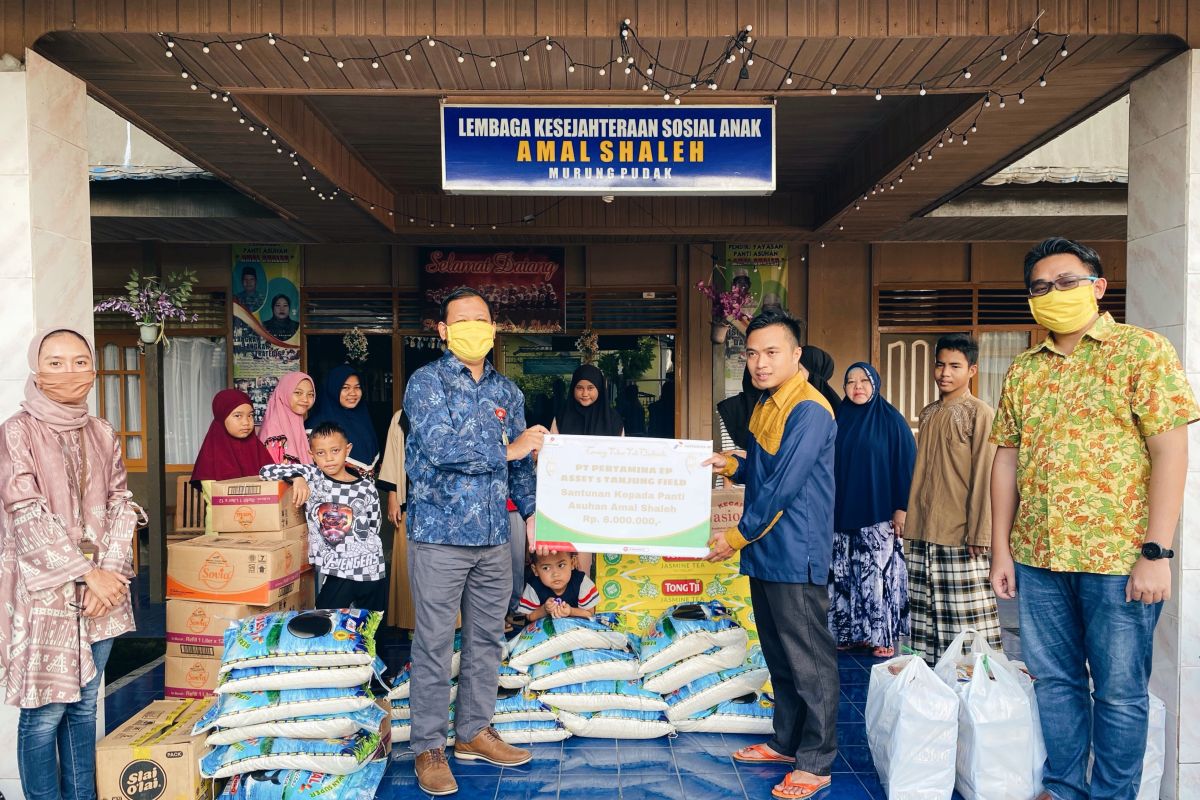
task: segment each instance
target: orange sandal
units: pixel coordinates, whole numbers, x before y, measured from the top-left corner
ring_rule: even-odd
[[[818,793],[831,786],[831,776],[820,778],[815,782],[809,779],[794,777],[796,772],[790,772],[783,781],[772,789],[772,796],[781,800],[801,800],[812,797]]]
[[[795,764],[795,758],[776,753],[764,744],[758,744],[743,748],[733,753],[732,758],[736,761],[743,763],[778,763]]]

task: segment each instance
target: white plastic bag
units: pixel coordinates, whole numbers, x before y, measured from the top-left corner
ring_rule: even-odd
[[[1000,653],[992,649],[974,629],[967,628],[956,637],[935,667],[935,674],[959,695],[959,733],[956,763],[956,788],[965,800],[1033,800],[1041,793],[1041,776],[1045,752],[1030,679]],[[972,653],[964,654],[964,647],[969,641]]]
[[[935,676],[920,656],[902,656],[874,666],[871,672],[865,715],[868,741],[873,759],[889,800],[949,800],[954,789],[959,700],[955,692]]]

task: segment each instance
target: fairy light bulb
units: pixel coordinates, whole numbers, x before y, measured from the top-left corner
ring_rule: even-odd
[[[306,49],[302,56],[302,61],[306,63],[310,62],[311,58],[310,54]]]

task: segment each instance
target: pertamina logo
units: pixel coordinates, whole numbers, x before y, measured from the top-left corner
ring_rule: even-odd
[[[207,630],[211,624],[212,620],[210,614],[202,607],[197,606],[189,616],[186,624],[188,628],[192,633],[199,634]]]
[[[207,587],[214,590],[223,588],[233,579],[233,567],[225,557],[218,551],[213,551],[205,560],[201,566],[198,575],[199,580]]]
[[[234,510],[234,517],[237,523],[244,528],[248,528],[253,524],[255,517],[255,512],[250,506],[241,506]]]
[[[666,580],[661,583],[661,589],[663,594],[667,596],[694,595],[702,594],[703,589],[703,585],[701,581],[697,579],[678,579],[674,580]]]
[[[189,669],[185,677],[185,679],[189,686],[199,689],[205,687],[209,681],[209,670],[199,661],[195,661]]]

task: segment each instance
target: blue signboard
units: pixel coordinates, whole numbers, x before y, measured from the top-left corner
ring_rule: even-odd
[[[443,189],[454,194],[669,194],[764,195],[775,191],[774,106],[523,106],[443,104],[442,113]]]

